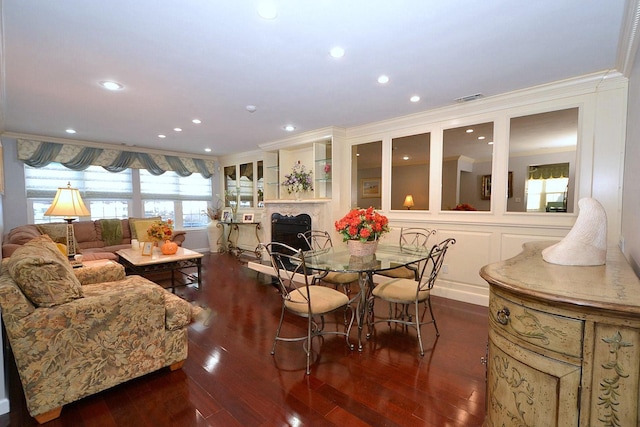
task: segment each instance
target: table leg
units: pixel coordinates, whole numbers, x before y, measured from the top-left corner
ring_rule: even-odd
[[[360,296],[357,306],[358,337],[358,350],[363,351],[362,338],[362,331],[366,320],[368,304],[369,295],[371,288],[370,284],[372,280],[372,276],[370,272],[360,272],[358,280]]]
[[[197,289],[200,290],[201,290],[201,280],[202,276],[201,271],[201,258],[198,258],[196,262],[197,266],[197,276],[198,274],[197,281]]]

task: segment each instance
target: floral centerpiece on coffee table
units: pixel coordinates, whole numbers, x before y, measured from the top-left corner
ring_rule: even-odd
[[[305,166],[298,160],[294,165],[291,173],[285,175],[285,180],[280,184],[286,188],[286,189],[289,194],[295,194],[296,196],[305,191],[313,191],[313,184],[312,171],[307,171]]]
[[[173,232],[172,232],[174,224],[172,219],[168,219],[165,221],[158,220],[151,224],[147,230],[147,234],[149,238],[157,242],[168,240],[171,240]]]
[[[349,212],[341,219],[335,222],[336,229],[343,237],[343,241],[356,240],[363,242],[376,240],[385,233],[390,231],[388,224],[388,218],[375,211],[373,207],[365,209],[353,209]]]

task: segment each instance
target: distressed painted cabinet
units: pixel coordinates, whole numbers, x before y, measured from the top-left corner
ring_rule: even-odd
[[[638,426],[640,361],[640,282],[617,247],[608,249],[606,265],[585,267],[553,265],[545,262],[541,255],[542,249],[554,242],[533,242],[525,244],[523,252],[514,258],[482,267],[480,274],[490,284],[488,358],[487,363],[487,403],[486,426],[559,426]]]

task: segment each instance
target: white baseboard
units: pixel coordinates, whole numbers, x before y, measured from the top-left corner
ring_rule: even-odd
[[[438,280],[432,291],[432,295],[477,305],[488,307],[489,297],[489,289],[473,285],[461,283]]]

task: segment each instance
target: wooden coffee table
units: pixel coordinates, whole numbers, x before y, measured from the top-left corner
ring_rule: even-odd
[[[165,255],[160,252],[158,248],[153,249],[152,255],[142,255],[141,251],[135,251],[131,249],[123,249],[116,252],[119,257],[119,261],[125,268],[128,274],[137,274],[143,276],[149,276],[156,273],[167,272],[171,272],[171,288],[175,293],[176,281],[176,272],[185,277],[185,282],[178,285],[185,286],[193,284],[197,284],[197,289],[200,289],[201,283],[201,261],[204,254],[180,247],[175,255]],[[195,267],[198,273],[190,273],[184,270]]]

